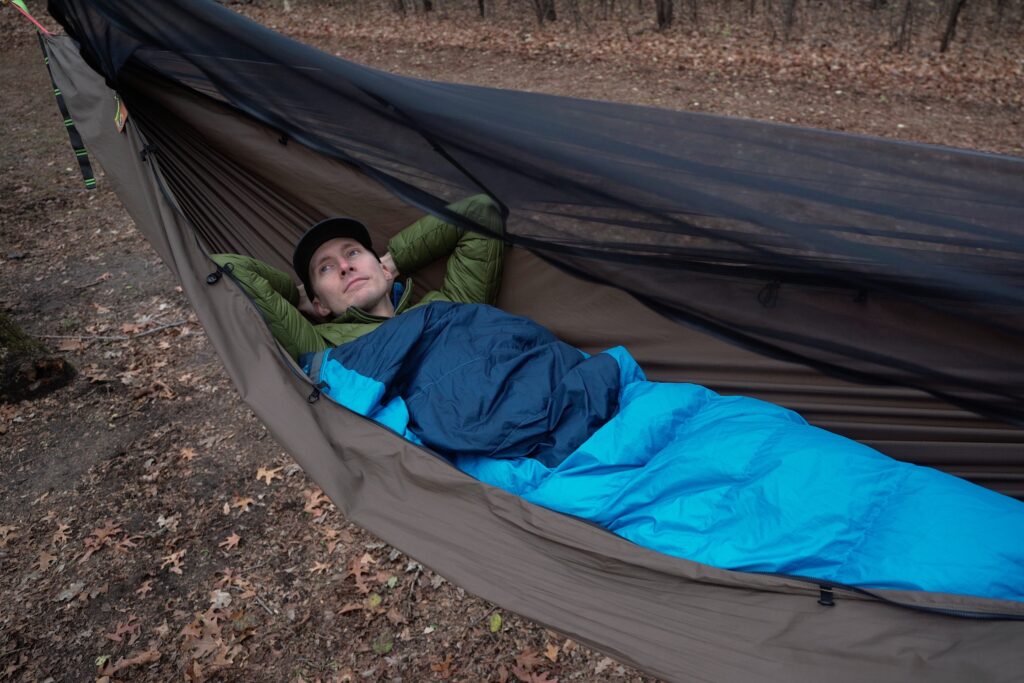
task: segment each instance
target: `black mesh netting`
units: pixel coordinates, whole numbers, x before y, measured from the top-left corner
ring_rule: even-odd
[[[50,0],[49,11],[81,45],[83,56],[113,87],[130,97],[128,72],[143,72],[221,101],[299,143],[357,167],[410,204],[443,215],[445,204],[473,187],[489,192],[508,209],[506,240],[531,249],[560,268],[625,289],[666,316],[697,325],[762,352],[850,378],[916,387],[992,417],[1024,425],[1024,159],[698,114],[419,80],[391,75],[330,56],[286,38],[212,3],[195,0],[131,3],[109,0]]]

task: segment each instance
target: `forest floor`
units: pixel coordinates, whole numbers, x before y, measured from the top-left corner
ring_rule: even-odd
[[[171,275],[140,235],[99,169],[99,189],[84,191],[32,30],[11,8],[0,11],[0,78],[2,82],[0,161],[6,180],[0,199],[0,306],[24,328],[70,360],[80,371],[71,385],[47,397],[0,407],[0,680],[77,681],[89,679],[287,681],[643,681],[654,680],[574,641],[475,598],[345,520],[241,402]],[[1019,155],[1024,154],[1024,63],[1020,52],[995,43],[974,51],[896,56],[881,46],[847,46],[818,40],[753,48],[741,33],[711,38],[682,31],[666,34],[613,23],[578,31],[570,24],[539,29],[525,18],[481,21],[465,16],[356,15],[339,4],[299,3],[288,13],[275,5],[240,7],[258,21],[342,57],[411,76],[731,115]]]

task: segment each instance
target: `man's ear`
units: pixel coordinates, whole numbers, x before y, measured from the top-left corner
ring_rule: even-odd
[[[392,267],[390,267],[386,261],[380,261],[381,267],[387,281],[389,285],[393,283],[396,279],[396,274]]]
[[[314,297],[311,302],[314,310],[321,318],[328,318],[332,316],[332,311],[328,308],[322,305],[318,297]]]

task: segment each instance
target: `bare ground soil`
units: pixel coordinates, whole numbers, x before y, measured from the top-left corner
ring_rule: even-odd
[[[0,408],[0,680],[75,681],[106,677],[123,680],[560,681],[652,680],[564,637],[471,596],[345,520],[239,400],[175,282],[141,237],[99,170],[99,190],[85,192],[56,108],[36,40],[26,24],[8,8],[0,13],[0,70],[3,123],[0,156],[5,181],[0,200],[0,304],[21,326],[67,357],[80,371],[72,385],[44,398]],[[474,23],[463,17],[354,17],[340,6],[313,4],[283,14],[278,7],[245,7],[252,16],[317,47],[373,66],[415,76],[741,116],[1021,155],[1022,55],[1004,51],[961,52],[946,60],[913,54],[909,71],[880,49],[860,50],[872,67],[849,69],[850,53],[837,48],[761,46],[728,64],[722,42],[685,34],[621,36],[622,27],[596,27],[608,40],[562,27],[543,30],[514,20]]]

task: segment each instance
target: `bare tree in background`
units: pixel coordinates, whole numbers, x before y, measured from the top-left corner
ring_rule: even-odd
[[[530,3],[535,13],[538,25],[542,25],[545,21],[557,21],[557,15],[555,5],[555,0],[530,0]]]
[[[687,0],[688,8],[689,6],[690,22],[695,28],[699,26],[699,15],[698,4],[697,0]]]
[[[946,28],[941,41],[940,52],[946,52],[950,44],[955,37],[958,19],[963,8],[967,0],[954,0],[953,6],[950,12]]]
[[[905,52],[910,49],[913,29],[913,0],[904,0],[904,4],[898,21],[893,32],[893,39],[890,47],[897,52]]]
[[[657,28],[660,30],[665,29],[671,26],[673,22],[674,0],[655,0]]]
[[[782,4],[783,20],[783,40],[788,42],[790,38],[796,15],[797,0],[783,0]]]

